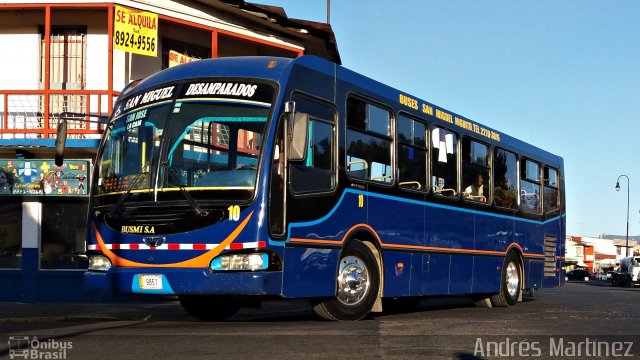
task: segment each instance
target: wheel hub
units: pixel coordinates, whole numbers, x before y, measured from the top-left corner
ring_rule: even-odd
[[[353,256],[347,256],[341,260],[337,278],[338,288],[337,299],[345,305],[355,305],[363,299],[369,290],[370,282],[368,270],[362,260]]]
[[[512,262],[510,262],[507,267],[506,272],[506,282],[507,290],[509,294],[514,299],[518,292],[520,279],[517,266]]]

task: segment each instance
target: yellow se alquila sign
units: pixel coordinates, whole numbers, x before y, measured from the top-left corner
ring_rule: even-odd
[[[150,12],[135,10],[119,6],[116,6],[114,20],[114,48],[132,53],[149,56],[157,56],[157,49],[158,15]]]

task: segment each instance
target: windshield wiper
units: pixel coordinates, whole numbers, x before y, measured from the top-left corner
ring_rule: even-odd
[[[116,218],[119,216],[118,212],[123,204],[127,199],[132,191],[138,184],[147,167],[148,164],[142,167],[133,180],[125,192],[120,197],[116,203],[111,207],[109,214],[110,217]]]
[[[193,209],[196,215],[204,217],[208,215],[209,212],[204,210],[199,206],[195,200],[183,186],[180,181],[178,177],[174,168],[169,165],[167,161],[166,161],[161,164],[168,169],[170,174],[184,196],[187,201]]]

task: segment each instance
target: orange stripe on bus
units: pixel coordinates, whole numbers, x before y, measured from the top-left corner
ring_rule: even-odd
[[[136,262],[120,257],[107,248],[96,226],[94,225],[95,234],[101,250],[111,261],[113,266],[124,267],[138,267],[157,268],[161,267],[178,268],[198,268],[209,267],[211,260],[223,251],[227,246],[233,242],[244,229],[251,218],[253,214],[253,210],[245,219],[242,223],[239,224],[230,235],[216,247],[209,251],[201,255],[191,259],[176,263],[162,264],[149,264]]]
[[[362,227],[367,228],[376,238],[379,243],[382,247],[398,249],[424,250],[429,251],[442,251],[458,253],[485,254],[489,254],[500,255],[505,254],[513,247],[517,247],[525,256],[532,257],[544,257],[544,254],[525,253],[520,245],[516,243],[510,244],[506,251],[502,251],[480,250],[437,247],[413,245],[408,245],[383,243],[374,229],[370,226],[366,224],[358,224],[351,227],[343,238],[342,240],[326,240],[316,239],[294,238],[290,238],[291,242],[296,243],[322,244],[327,245],[342,245],[352,231],[357,228]]]

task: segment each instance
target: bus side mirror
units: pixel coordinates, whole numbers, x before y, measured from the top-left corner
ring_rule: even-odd
[[[306,159],[306,152],[308,145],[308,121],[309,115],[305,113],[300,113],[298,112],[291,116],[292,131],[289,135],[290,144],[288,154],[288,159],[292,161],[300,161]]]
[[[57,134],[55,142],[55,165],[59,167],[63,165],[64,155],[64,150],[67,134],[67,119],[61,119],[58,125]]]

